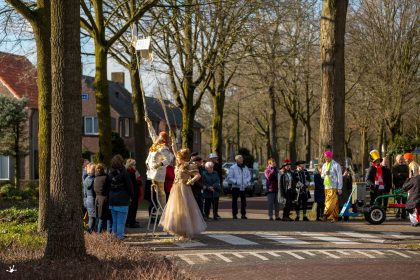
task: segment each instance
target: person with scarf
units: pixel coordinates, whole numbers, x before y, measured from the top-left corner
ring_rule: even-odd
[[[166,173],[167,166],[171,163],[173,159],[173,155],[169,148],[169,139],[168,134],[164,131],[160,132],[158,137],[155,131],[149,118],[146,117],[145,119],[148,126],[149,133],[153,143],[149,150],[148,156],[146,160],[147,172],[147,178],[152,180],[152,185],[153,189],[157,194],[159,204],[162,209],[166,206],[166,195],[164,189],[164,185]]]
[[[373,150],[368,154],[370,154],[371,164],[367,172],[366,178],[366,182],[370,188],[370,205],[374,205],[375,200],[378,196],[383,195],[389,193],[392,186],[392,178],[391,171],[385,166],[381,164],[382,159],[378,150]],[[379,204],[386,208],[387,206],[388,200],[387,198],[380,201]]]
[[[343,180],[341,166],[337,162],[333,160],[333,153],[330,151],[326,151],[324,154],[325,163],[322,167],[321,177],[324,181],[325,195],[325,204],[323,221],[327,221],[329,217],[333,223],[338,221],[339,214],[338,195],[342,195],[342,190]]]
[[[278,178],[279,174],[276,162],[273,158],[268,159],[268,163],[264,173],[266,179],[267,193],[268,211],[269,221],[273,221],[273,211],[274,209],[275,220],[281,220],[279,216],[279,211],[278,186]]]

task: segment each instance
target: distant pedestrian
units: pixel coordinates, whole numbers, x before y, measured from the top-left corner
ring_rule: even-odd
[[[324,181],[325,195],[325,207],[323,220],[326,221],[329,217],[331,220],[331,222],[337,222],[339,214],[338,199],[337,192],[340,196],[342,192],[342,187],[343,181],[341,167],[337,162],[333,160],[333,153],[330,151],[326,151],[324,154],[325,162],[322,167],[321,177],[322,177]]]
[[[296,189],[298,193],[298,197],[296,201],[296,216],[295,221],[300,221],[300,210],[302,207],[303,217],[303,221],[310,221],[307,217],[307,202],[310,197],[310,193],[308,188],[310,181],[310,177],[309,173],[305,168],[305,161],[299,161],[294,164],[298,166],[293,173],[293,179],[295,183]]]
[[[323,217],[324,210],[325,206],[325,192],[323,180],[321,177],[322,169],[322,164],[321,164],[315,169],[314,176],[314,181],[315,187],[314,196],[314,200],[317,204],[316,213],[316,221],[321,221],[321,217]]]
[[[392,168],[391,173],[392,171],[393,184],[394,190],[400,190],[407,179],[408,179],[409,175],[409,169],[404,160],[403,155],[399,154],[396,157],[395,163]],[[407,215],[405,209],[403,209],[397,208],[396,218],[399,218],[406,219]],[[402,204],[401,203],[405,204],[407,200],[408,199],[404,197],[404,198],[399,197],[395,199],[398,204]]]
[[[414,155],[411,153],[405,153],[404,156],[404,158],[409,168],[409,178],[413,177],[418,175],[419,171],[419,166],[414,160]]]
[[[267,193],[268,211],[268,216],[270,221],[277,220],[282,220],[279,216],[279,194],[278,196],[279,190],[278,182],[279,180],[279,173],[276,161],[272,158],[270,158],[267,163],[267,166],[264,173],[266,180]],[[274,212],[274,219],[273,216],[273,210]]]
[[[128,173],[129,173],[131,182],[133,187],[133,198],[130,203],[129,208],[128,216],[127,217],[126,226],[130,228],[138,228],[139,224],[136,220],[136,216],[137,214],[140,196],[142,185],[140,174],[137,169],[136,166],[136,161],[133,159],[127,159],[125,166]]]
[[[406,181],[406,182],[403,186],[404,190],[408,192],[408,196],[406,206],[406,208],[410,214],[410,220],[412,224],[412,226],[418,226],[420,222],[420,176],[413,176],[413,177]],[[419,173],[416,175],[420,175],[420,171],[419,169]]]
[[[98,234],[103,231],[111,232],[112,221],[112,217],[111,212],[109,208],[109,199],[110,183],[107,175],[105,171],[105,166],[100,163],[96,165],[95,169],[94,190],[96,194],[95,204],[96,206],[98,222],[97,229]]]
[[[217,173],[214,169],[214,164],[210,161],[205,163],[205,169],[203,173],[203,177],[204,199],[205,199],[204,208],[205,216],[208,220],[210,212],[210,209],[213,208],[213,219],[218,220],[217,214],[219,201],[219,197],[221,189],[220,181],[219,177]]]
[[[233,219],[237,219],[238,209],[237,201],[239,196],[241,200],[241,219],[247,219],[246,214],[246,188],[250,185],[251,179],[251,175],[248,167],[244,164],[244,160],[242,155],[236,155],[235,158],[236,163],[230,167],[228,175],[226,179],[229,184],[232,184],[232,213]]]
[[[279,187],[282,200],[285,200],[285,204],[283,212],[283,221],[291,221],[290,214],[291,209],[296,206],[297,196],[298,195],[296,191],[295,185],[293,181],[293,175],[291,171],[291,162],[288,158],[283,161],[283,172],[280,176],[280,183]]]
[[[108,176],[110,181],[109,207],[111,211],[113,223],[112,226],[112,231],[116,236],[120,240],[124,239],[125,227],[126,222],[129,209],[130,201],[134,198],[134,193],[132,184],[129,173],[127,171],[124,166],[124,161],[121,155],[115,155],[111,160],[111,168]]]
[[[96,195],[94,190],[95,168],[95,164],[91,163],[90,163],[86,166],[87,174],[87,175],[83,182],[83,189],[85,204],[86,202],[85,207],[86,207],[89,219],[88,222],[88,232],[90,233],[94,231],[95,230],[96,218],[95,203],[95,199]]]
[[[342,192],[340,196],[339,194],[339,210],[341,210],[344,205],[347,201],[352,191],[352,186],[353,182],[352,175],[350,168],[344,168],[343,179],[343,183]],[[348,221],[349,220],[349,216],[344,216],[343,219],[344,221]],[[340,216],[339,220],[341,218]]]
[[[375,201],[378,196],[386,194],[390,191],[392,184],[392,176],[390,170],[386,167],[381,165],[381,159],[379,151],[373,149],[370,153],[371,165],[367,171],[366,180],[370,188],[370,205],[374,205]],[[386,198],[379,201],[379,204],[386,208],[387,207],[388,199]]]

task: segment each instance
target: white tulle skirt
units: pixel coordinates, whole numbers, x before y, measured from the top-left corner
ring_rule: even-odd
[[[159,225],[162,226],[164,231],[174,234],[191,238],[195,235],[205,231],[206,225],[202,215],[192,192],[191,187],[180,182],[176,182],[172,187],[168,201],[161,217]]]

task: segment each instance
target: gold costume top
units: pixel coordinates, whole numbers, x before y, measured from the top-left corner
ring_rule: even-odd
[[[198,167],[196,163],[184,163],[182,164],[178,164],[175,170],[175,176],[174,183],[181,183],[186,184],[188,180],[198,172]]]

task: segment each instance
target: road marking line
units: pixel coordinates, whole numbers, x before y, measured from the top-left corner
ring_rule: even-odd
[[[408,252],[416,255],[420,254],[420,252],[412,251],[406,251]]]
[[[398,255],[405,258],[411,258],[411,257],[403,253],[393,250],[389,250],[387,251]]]
[[[366,234],[349,231],[339,231],[337,232],[351,237],[353,237],[360,238],[366,240],[367,240],[374,243],[383,243],[387,240],[383,239],[381,239],[375,236],[370,234]]]
[[[244,256],[238,253],[230,253],[233,255],[239,258],[246,258]]]
[[[350,253],[346,251],[336,250],[336,252],[340,253],[347,256],[352,254],[350,254]]]
[[[360,244],[360,243],[332,236],[327,235],[322,233],[317,233],[301,232],[300,234],[311,237],[312,238],[324,241],[329,242],[336,244]]]
[[[381,232],[385,235],[390,236],[397,239],[404,239],[411,238],[415,238],[415,236],[409,235],[404,235],[403,233],[399,232]]]
[[[207,245],[197,241],[188,241],[186,242],[175,242],[174,244],[182,248],[187,248],[200,247],[207,246]]]
[[[315,256],[315,254],[309,251],[302,251],[302,253],[304,253],[310,256]]]
[[[288,251],[284,251],[284,253],[286,253],[296,258],[302,260],[306,258],[299,256],[301,255],[298,255],[295,253]]]
[[[233,261],[228,258],[219,253],[218,253],[213,254],[226,262],[230,263],[231,262]]]
[[[302,240],[301,240],[288,236],[283,236],[276,234],[255,234],[258,236],[267,239],[275,241],[279,243],[286,244],[291,244],[295,245],[304,244],[308,244],[310,243]]]
[[[233,235],[227,234],[210,234],[206,236],[208,236],[215,239],[220,240],[229,244],[234,245],[259,245],[258,243],[242,238]]]
[[[258,253],[252,252],[250,252],[250,255],[252,255],[260,259],[265,261],[270,259],[266,258],[268,257],[263,256]]]
[[[267,254],[269,254],[275,257],[280,257],[280,255],[274,252],[267,252]]]
[[[179,258],[184,261],[190,265],[193,265],[196,264],[184,255],[178,255]]]
[[[370,250],[370,252],[373,252],[379,255],[384,255],[386,254],[378,250]]]
[[[353,250],[354,252],[365,256],[372,259],[375,259],[376,257],[360,250]]]
[[[206,256],[204,255],[206,254],[198,254],[199,257],[204,261],[209,261],[210,259]]]
[[[320,250],[317,250],[317,251],[326,255],[332,258],[336,259],[340,259],[340,257],[333,254],[329,252]]]

